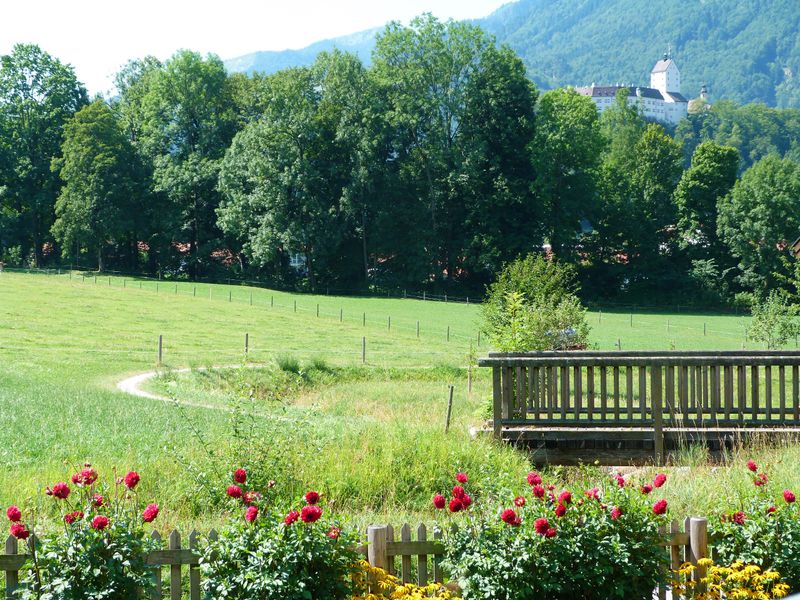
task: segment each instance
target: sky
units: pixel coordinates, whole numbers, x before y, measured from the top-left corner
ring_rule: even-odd
[[[407,22],[414,16],[428,11],[440,18],[468,19],[485,16],[510,0],[262,0],[230,0],[226,2],[202,0],[140,0],[124,2],[119,0],[78,0],[72,3],[61,0],[0,0],[0,55],[8,54],[16,43],[35,43],[63,62],[71,64],[91,94],[109,92],[113,86],[113,74],[130,59],[151,55],[163,60],[179,49],[189,49],[205,53],[213,52],[225,60],[260,50],[279,50],[304,47],[314,42],[380,26],[391,20]]]

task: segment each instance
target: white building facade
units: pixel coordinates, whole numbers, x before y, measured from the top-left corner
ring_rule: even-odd
[[[663,58],[656,63],[651,72],[650,81],[650,87],[616,85],[612,86],[592,86],[575,88],[578,93],[592,98],[600,113],[614,104],[617,92],[621,89],[628,89],[628,104],[637,106],[644,117],[671,125],[675,125],[688,115],[688,100],[680,93],[680,73],[676,64],[669,54],[665,54]]]

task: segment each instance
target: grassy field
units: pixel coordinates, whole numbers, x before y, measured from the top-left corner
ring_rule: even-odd
[[[469,427],[480,423],[491,388],[487,373],[476,373],[473,394],[466,394],[468,354],[488,351],[484,342],[476,349],[479,309],[475,305],[409,300],[296,295],[240,286],[179,284],[115,278],[5,273],[0,279],[0,503],[44,503],[43,486],[69,477],[73,465],[89,461],[105,471],[137,468],[144,477],[143,493],[166,507],[162,526],[200,521],[206,529],[219,512],[211,500],[228,467],[247,462],[264,479],[277,479],[286,498],[309,486],[321,488],[336,508],[365,520],[426,518],[431,493],[448,485],[455,469],[468,469],[480,494],[509,494],[529,467],[523,454],[469,437]],[[742,348],[746,317],[636,312],[591,313],[592,343],[601,349],[643,349]],[[740,476],[736,469],[707,467],[703,456],[686,456],[696,467],[691,474],[676,469],[673,476],[683,482],[671,488],[678,510],[703,511],[718,488],[720,500],[730,502]],[[163,334],[165,372],[151,387],[180,401],[208,405],[201,409],[128,396],[114,387],[126,375],[154,369],[158,336]],[[791,447],[761,450],[756,456],[774,466],[774,480],[792,482],[800,453]],[[267,366],[260,371],[170,373],[170,368],[241,364],[246,361]],[[448,385],[456,386],[451,433],[443,434]],[[551,476],[566,479],[587,476],[584,471],[555,470]],[[275,365],[278,357],[298,364],[285,370]],[[361,366],[362,340],[367,339],[367,366]],[[244,334],[249,334],[249,354],[244,356]]]

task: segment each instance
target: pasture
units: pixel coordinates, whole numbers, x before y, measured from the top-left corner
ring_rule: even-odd
[[[467,394],[467,366],[472,355],[488,351],[484,339],[477,349],[479,306],[415,300],[298,295],[236,285],[201,285],[116,278],[4,273],[0,277],[0,503],[40,502],[43,486],[68,478],[74,465],[89,461],[102,470],[136,468],[143,474],[144,492],[165,506],[163,527],[219,519],[218,505],[204,501],[219,491],[212,486],[236,460],[251,462],[251,467],[280,482],[287,497],[306,486],[319,487],[334,504],[359,519],[425,519],[432,492],[445,486],[457,468],[471,472],[478,493],[500,494],[514,488],[529,466],[524,454],[469,435],[469,427],[480,424],[486,414],[491,386],[487,373],[474,371],[474,392]],[[599,349],[646,349],[741,348],[747,317],[635,312],[591,313],[592,341]],[[680,483],[670,488],[677,510],[697,511],[734,502],[738,473],[706,464],[704,455],[684,457],[695,470],[674,472]],[[174,403],[130,396],[115,389],[119,379],[155,368],[158,335],[164,336],[163,375],[147,384],[148,389],[174,398]],[[800,454],[791,446],[783,451],[763,449],[758,456],[772,464],[773,479],[791,481]],[[245,364],[267,365],[264,369],[172,373],[171,368]],[[449,384],[456,387],[450,433],[443,433]],[[589,478],[584,468],[557,472],[562,480]],[[362,365],[362,338],[367,338],[366,365]],[[284,392],[275,398],[268,392],[276,384]],[[244,334],[249,334],[248,355],[244,354]]]

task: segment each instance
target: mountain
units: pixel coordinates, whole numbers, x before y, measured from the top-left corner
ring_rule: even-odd
[[[301,49],[294,49],[279,51],[260,51],[224,61],[226,67],[229,72],[241,72],[249,74],[256,72],[270,74],[283,69],[298,66],[307,66],[313,63],[318,53],[325,51],[330,51],[336,48],[356,54],[365,64],[369,63],[375,43],[375,35],[383,29],[376,28],[344,36],[320,41]]]
[[[520,0],[502,7],[487,17],[474,21],[494,35],[500,43],[507,44],[521,56],[532,79],[544,89],[566,85],[609,84],[621,83],[648,85],[650,68],[669,47],[681,71],[683,93],[688,97],[698,96],[701,85],[707,84],[712,100],[726,98],[742,103],[758,102],[781,107],[800,107],[800,13],[797,0],[591,0]],[[287,66],[310,64],[317,52],[335,47],[356,52],[363,60],[368,60],[378,29],[317,43],[302,50],[257,53],[226,62],[231,71],[274,71]]]

